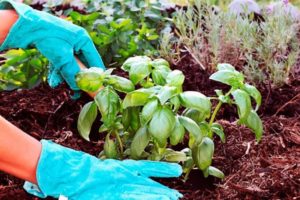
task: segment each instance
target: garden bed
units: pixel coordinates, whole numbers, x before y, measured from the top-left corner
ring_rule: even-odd
[[[218,114],[219,123],[223,125],[226,136],[226,144],[221,143],[219,139],[215,138],[215,151],[213,165],[223,171],[226,176],[224,180],[209,177],[205,179],[200,171],[193,171],[188,181],[183,183],[182,178],[157,180],[184,193],[184,199],[296,199],[300,198],[300,79],[296,77],[289,84],[277,89],[271,89],[267,86],[259,88],[263,96],[263,104],[259,112],[264,124],[264,133],[261,142],[257,144],[253,133],[247,128],[236,125],[236,112],[226,107]],[[31,90],[18,90],[0,93],[0,114],[27,133],[38,139],[48,139],[60,144],[79,150],[84,151],[96,156],[102,149],[104,135],[94,134],[98,131],[92,131],[91,142],[85,141],[79,136],[76,125],[79,113],[83,105],[90,100],[88,96],[84,95],[77,101],[70,100],[70,92],[64,84],[54,90],[43,84]],[[190,63],[188,57],[173,67],[183,71],[186,77],[184,90],[192,90],[199,91],[207,95],[213,95],[216,88],[221,88],[218,84],[208,79],[209,75],[202,72],[198,66]],[[0,199],[38,199],[29,195],[22,189],[23,181],[2,173],[0,179]]]

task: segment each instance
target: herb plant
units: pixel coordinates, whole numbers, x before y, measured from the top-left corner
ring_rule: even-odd
[[[125,158],[159,160],[174,162],[181,162],[187,178],[190,171],[196,167],[202,171],[205,177],[209,175],[223,178],[224,174],[216,168],[211,166],[214,152],[214,135],[220,136],[221,141],[225,143],[225,136],[222,126],[216,122],[216,116],[223,103],[238,107],[239,123],[247,126],[254,132],[258,142],[261,138],[263,130],[262,122],[256,112],[261,103],[261,95],[255,87],[245,83],[243,75],[237,71],[229,64],[218,64],[218,71],[212,75],[211,79],[231,86],[230,90],[225,94],[220,90],[216,91],[218,98],[209,98],[199,92],[191,91],[183,91],[184,75],[180,70],[171,70],[168,62],[162,58],[153,60],[145,56],[138,56],[127,59],[121,68],[130,74],[128,79],[111,74],[112,68],[106,71],[96,68],[90,68],[79,73],[77,77],[77,83],[80,88],[85,91],[93,92],[104,86],[97,94],[94,99],[83,107],[78,120],[78,129],[80,134],[84,139],[89,140],[91,128],[98,114],[100,114],[102,124],[98,132],[106,134],[104,148],[98,157],[121,159]],[[180,143],[187,146],[178,152],[173,148]],[[220,101],[212,112],[211,99]],[[255,100],[257,106],[253,110],[251,99]]]

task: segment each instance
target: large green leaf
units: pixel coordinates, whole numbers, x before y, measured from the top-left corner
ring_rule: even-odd
[[[110,139],[110,134],[107,134],[105,141],[104,148],[104,152],[106,157],[109,158],[115,159],[119,156],[118,155],[117,147],[114,141]]]
[[[213,141],[209,138],[208,137],[204,137],[201,143],[197,145],[194,146],[192,150],[192,156],[197,167],[202,170],[205,170],[211,165],[214,152],[214,145]]]
[[[176,120],[174,115],[170,109],[166,107],[162,107],[162,108],[157,109],[154,114],[153,117],[150,122],[149,127],[149,131],[152,137],[156,140],[160,147],[164,147],[166,145],[167,139],[171,135],[171,131],[174,129],[175,125],[175,120]]]
[[[97,105],[100,112],[102,116],[102,120],[107,127],[109,127],[114,124],[115,120],[116,117],[120,109],[120,99],[117,93],[110,87],[106,87],[100,91],[96,96],[94,100]]]
[[[262,97],[260,92],[256,89],[257,88],[253,86],[246,83],[247,84],[244,84],[243,90],[245,90],[256,102],[256,106],[255,111],[257,111],[258,110],[260,106],[262,101]]]
[[[231,86],[235,88],[241,87],[243,84],[244,78],[242,74],[237,71],[228,70],[228,69],[226,70],[221,70],[216,72],[210,76],[210,79],[226,84]]]
[[[128,73],[133,65],[136,66],[137,63],[150,63],[151,61],[151,59],[149,57],[145,56],[137,56],[129,58],[123,63],[123,64],[121,68],[125,71],[128,71]]]
[[[109,77],[108,84],[112,86],[113,86],[114,89],[118,91],[126,93],[131,92],[135,89],[135,87],[133,83],[129,80],[125,78],[114,75],[113,75]]]
[[[197,123],[199,123],[203,121],[203,119],[204,121],[206,117],[204,113],[199,111],[199,110],[188,108],[184,110],[183,115],[184,116],[189,118],[193,120]]]
[[[262,122],[260,118],[254,110],[251,110],[250,114],[249,114],[247,119],[245,123],[246,126],[248,127],[255,133],[256,139],[258,142],[260,141],[263,133],[263,126]]]
[[[125,109],[124,108],[122,115],[122,123],[124,127],[124,129],[132,132],[136,132],[140,126],[140,115],[139,117],[140,111],[140,107],[129,107]]]
[[[136,106],[142,106],[146,104],[151,94],[152,93],[145,89],[140,89],[129,93],[125,96],[123,103],[123,108],[131,107]]]
[[[83,70],[76,75],[76,81],[79,88],[84,91],[89,92],[93,92],[97,91],[103,84],[103,81],[105,77],[104,71],[102,69],[94,67],[91,68]]]
[[[157,99],[153,99],[146,103],[147,104],[143,107],[140,118],[142,120],[140,120],[142,125],[144,125],[148,123],[152,118],[153,115],[159,106],[158,101]]]
[[[190,91],[186,91],[179,95],[181,103],[184,107],[189,108],[195,109],[199,111],[204,113],[206,117],[208,117],[210,116],[211,108],[211,104],[210,99],[201,93],[199,92]]]
[[[130,149],[131,157],[134,159],[138,159],[142,154],[144,150],[148,144],[150,140],[150,137],[147,130],[147,127],[141,127],[136,133],[132,141]]]
[[[200,128],[197,124],[196,122],[191,119],[187,117],[181,116],[178,117],[180,123],[181,123],[190,134],[192,134],[192,135],[196,141],[193,142],[199,142],[201,141],[203,137],[203,133],[202,133]]]
[[[184,82],[185,77],[182,72],[178,70],[173,70],[175,71],[170,72],[167,77],[166,80],[167,84],[170,86],[182,86],[182,85]]]
[[[251,104],[251,100],[249,94],[242,90],[238,89],[232,92],[232,97],[233,95],[236,104],[238,108],[238,112],[240,120],[242,123],[246,120],[252,108]]]
[[[163,86],[157,95],[156,95],[162,105],[166,103],[166,101],[167,101],[171,98],[177,95],[177,89],[176,87],[164,86]]]
[[[85,104],[80,113],[79,116],[77,123],[78,130],[80,134],[85,140],[89,141],[89,136],[93,122],[94,122],[97,116],[97,106],[94,102],[90,102],[86,104]]]
[[[153,82],[157,85],[165,85],[166,83],[165,77],[166,75],[164,71],[156,69],[155,68],[152,72],[152,74],[151,74]]]
[[[167,61],[164,59],[159,58],[157,59],[156,59],[152,61],[151,60],[151,65],[155,68],[157,68],[159,66],[165,66],[169,68],[170,68],[170,66],[168,62],[169,61]]]
[[[151,71],[152,71],[151,66],[149,63],[150,62],[139,62],[141,63],[136,63],[132,64],[129,73],[129,77],[131,81],[135,84],[139,83],[141,81],[149,75],[150,75]]]
[[[171,145],[176,145],[183,140],[185,132],[184,126],[181,124],[178,118],[178,117],[177,115],[176,120],[175,126],[171,133],[170,140]]]

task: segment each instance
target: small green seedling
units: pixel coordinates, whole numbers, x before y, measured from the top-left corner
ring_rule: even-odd
[[[98,132],[106,134],[104,149],[98,157],[103,158],[126,159],[124,158],[157,160],[182,163],[186,180],[190,171],[196,167],[202,171],[205,177],[210,175],[221,178],[225,175],[218,169],[211,165],[214,152],[214,145],[213,138],[214,134],[220,137],[222,142],[226,142],[222,126],[214,120],[222,104],[237,105],[240,124],[244,124],[253,130],[258,142],[261,138],[263,129],[261,121],[256,112],[261,102],[261,95],[255,87],[244,83],[244,76],[228,64],[218,64],[218,71],[212,75],[211,79],[230,85],[231,89],[225,94],[217,89],[217,94],[219,103],[212,113],[211,99],[199,92],[193,91],[183,91],[182,86],[185,78],[182,72],[178,70],[171,70],[168,62],[162,58],[153,60],[145,56],[138,56],[127,59],[121,68],[130,74],[128,79],[111,74],[113,69],[105,71],[95,68],[90,68],[79,73],[77,77],[78,86],[84,91],[93,92],[104,86],[94,99],[83,107],[78,120],[78,128],[80,135],[88,141],[92,125],[99,113],[102,124]],[[172,148],[180,143],[187,144],[181,151],[176,151]],[[252,109],[251,98],[256,101],[256,108]]]

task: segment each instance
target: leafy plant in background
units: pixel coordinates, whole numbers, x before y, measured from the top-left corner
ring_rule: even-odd
[[[32,88],[37,85],[42,81],[45,80],[47,69],[46,67],[48,62],[46,58],[42,57],[35,49],[27,50],[23,50],[19,49],[17,50],[11,50],[5,53],[0,55],[4,60],[0,61],[1,62],[0,71],[0,90],[12,90],[18,88]]]
[[[159,31],[163,28],[165,23],[163,11],[160,3],[152,3],[149,1],[133,1],[129,0],[121,1],[117,0],[109,1],[97,0],[99,1],[91,1],[87,6],[87,11],[93,14],[86,15],[82,15],[76,12],[70,13],[70,18],[74,23],[84,27],[88,30],[93,40],[107,65],[116,62],[119,64],[124,62],[126,58],[135,55],[139,55],[141,54],[151,56],[157,54],[156,48],[158,45]]]
[[[215,91],[219,97],[209,98],[199,92],[191,91],[182,91],[182,85],[184,81],[184,76],[180,70],[171,70],[168,62],[162,59],[152,60],[144,55],[130,58],[123,64],[122,69],[129,73],[129,79],[110,74],[112,69],[105,71],[95,68],[87,69],[77,75],[77,83],[80,88],[85,91],[93,92],[104,86],[97,94],[94,99],[83,107],[78,120],[78,129],[81,136],[88,141],[92,125],[100,113],[102,124],[98,132],[106,134],[104,149],[100,154],[99,158],[110,158],[121,159],[126,158],[139,159],[162,160],[172,162],[181,162],[187,178],[191,170],[196,167],[202,171],[206,177],[210,175],[223,178],[223,173],[211,165],[214,152],[213,136],[217,135],[225,143],[225,136],[222,126],[216,122],[216,116],[222,104],[237,105],[240,124],[244,124],[251,129],[255,134],[257,141],[261,139],[263,130],[262,123],[256,112],[261,103],[261,95],[255,87],[244,83],[244,76],[228,64],[218,65],[218,71],[212,75],[211,79],[231,86],[230,90],[225,94],[220,90]],[[212,113],[211,99],[220,101]],[[181,151],[177,151],[172,148],[182,142],[184,147]],[[256,103],[256,109],[252,108],[251,97]]]

